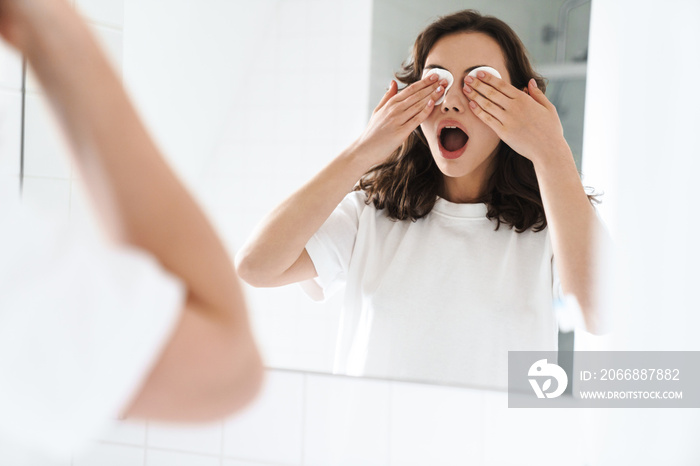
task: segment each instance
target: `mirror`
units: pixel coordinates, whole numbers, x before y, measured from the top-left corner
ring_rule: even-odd
[[[359,135],[387,85],[407,55],[418,32],[439,15],[470,7],[504,20],[516,31],[529,51],[536,70],[549,79],[547,95],[557,108],[570,146],[580,169],[582,152],[583,110],[590,2],[574,0],[481,1],[464,2],[445,0],[401,2],[378,0],[371,2],[285,1],[263,0],[244,4],[220,0],[207,2],[207,9],[192,6],[195,2],[173,2],[166,17],[158,1],[127,1],[124,30],[124,78],[150,128],[182,178],[198,196],[232,251],[238,250],[264,216],[323,167]],[[333,372],[343,299],[342,291],[319,303],[308,299],[297,284],[273,289],[246,288],[253,324],[269,367],[325,373]],[[428,382],[494,387],[491,380],[447,376],[434,378],[408,373],[404,375],[373,373],[374,377],[397,377]]]

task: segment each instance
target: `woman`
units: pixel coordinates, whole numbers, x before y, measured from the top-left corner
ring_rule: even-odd
[[[517,36],[503,21],[468,10],[440,18],[417,37],[411,58],[396,77],[408,86],[399,92],[393,80],[362,135],[318,174],[271,213],[236,257],[239,275],[253,286],[275,286],[304,281],[306,290],[329,292],[345,284],[345,304],[336,359],[336,372],[505,386],[508,350],[557,350],[557,328],[553,308],[561,278],[563,291],[577,297],[589,330],[597,329],[593,283],[594,234],[600,227],[594,210],[582,186],[554,106],[544,97],[544,80],[535,73]],[[445,92],[447,81],[423,72],[436,67],[453,75],[455,83]],[[496,69],[503,79],[482,71],[473,79],[468,72],[483,65]]]
[[[9,460],[15,453],[35,464],[44,464],[46,454],[66,465],[75,451],[118,415],[165,421],[201,422],[221,418],[249,404],[262,385],[263,366],[250,329],[246,307],[234,269],[208,220],[166,163],[139,119],[120,82],[90,31],[71,3],[65,0],[0,0],[0,37],[23,54],[34,71],[73,149],[73,160],[81,175],[109,241],[71,234],[47,221],[30,221],[0,189],[0,213],[4,221],[0,236],[0,435],[3,459]]]

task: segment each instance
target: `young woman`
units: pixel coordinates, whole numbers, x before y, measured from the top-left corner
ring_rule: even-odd
[[[393,80],[360,137],[318,174],[271,213],[237,256],[238,274],[252,286],[277,286],[300,281],[308,291],[330,292],[345,284],[345,299],[335,370],[344,373],[506,386],[507,350],[557,350],[557,323],[553,308],[560,291],[576,296],[589,330],[597,329],[594,290],[594,238],[600,222],[582,185],[555,108],[544,95],[545,81],[533,71],[522,42],[505,22],[467,10],[437,19],[417,37],[412,56],[396,77],[407,86],[400,91]],[[455,83],[445,92],[448,81],[423,72],[434,67],[450,72]],[[495,69],[503,78],[481,71],[471,78],[469,72],[484,65]]]

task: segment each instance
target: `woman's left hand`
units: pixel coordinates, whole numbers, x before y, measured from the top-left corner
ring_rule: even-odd
[[[555,107],[538,88],[534,79],[528,83],[527,92],[523,92],[503,80],[483,71],[479,71],[476,78],[469,77],[465,78],[463,91],[468,100],[471,111],[493,130],[508,146],[534,163],[540,162],[549,156],[561,152],[563,147],[568,147],[563,136],[563,129]]]

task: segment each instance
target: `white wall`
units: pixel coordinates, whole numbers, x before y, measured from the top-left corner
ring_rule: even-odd
[[[303,466],[368,465],[395,466],[454,465],[511,466],[527,464],[584,466],[588,459],[586,442],[590,437],[590,413],[582,409],[560,410],[508,409],[506,393],[270,370],[264,390],[258,401],[239,415],[220,423],[197,427],[181,427],[139,423],[117,423],[113,430],[100,436],[89,451],[73,462],[74,466],[218,466]]]
[[[613,263],[614,279],[608,298],[609,307],[616,315],[617,350],[699,351],[700,305],[697,292],[700,257],[698,206],[700,202],[697,175],[700,170],[700,152],[695,138],[699,122],[700,97],[695,81],[700,72],[700,31],[696,25],[700,12],[700,4],[694,1],[672,0],[663,2],[624,0],[597,0],[593,3],[586,124],[587,158],[601,168],[596,170],[607,185],[608,196],[613,208],[608,214],[615,238],[617,254]],[[601,412],[603,449],[600,464],[659,464],[692,465],[700,463],[700,448],[697,443],[697,433],[700,429],[700,414],[697,409],[644,409]]]
[[[21,57],[8,47],[0,42],[0,183],[6,186],[8,191],[19,193],[20,158],[21,132],[22,68]]]

